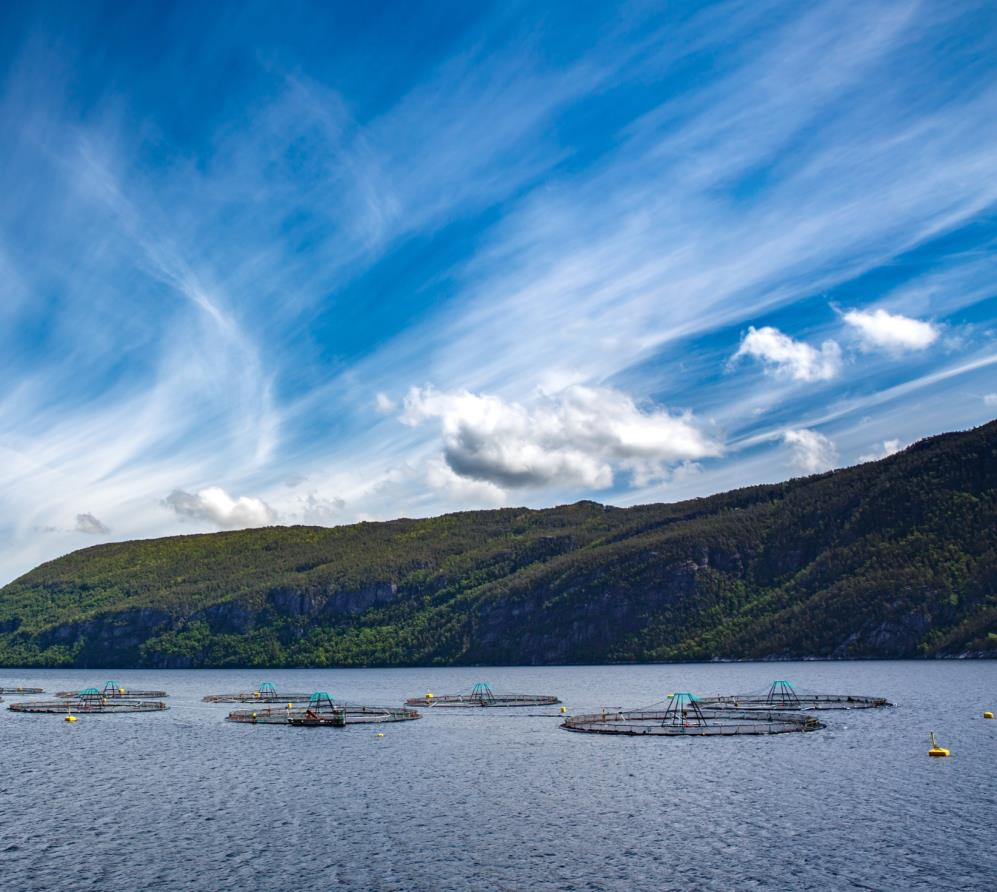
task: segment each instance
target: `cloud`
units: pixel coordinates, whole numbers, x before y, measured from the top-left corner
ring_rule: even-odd
[[[884,441],[877,447],[868,453],[859,456],[858,460],[860,463],[876,461],[894,454],[898,452],[902,448],[900,439],[891,439]]]
[[[175,92],[149,108],[157,82],[216,81],[249,32],[222,28],[210,13],[201,29],[179,20],[155,71],[134,70],[132,56],[86,53],[87,14],[53,27],[45,13],[13,31],[0,119],[8,144],[0,174],[0,354],[5,357],[0,419],[0,582],[80,543],[71,523],[80,506],[113,519],[118,536],[175,534],[186,516],[159,504],[179,481],[246,481],[285,518],[310,509],[281,483],[295,471],[348,501],[347,518],[429,514],[505,491],[496,484],[456,474],[440,456],[440,424],[410,430],[373,411],[378,391],[397,404],[412,381],[518,401],[532,422],[537,385],[550,394],[593,381],[710,415],[730,445],[730,461],[710,461],[685,485],[671,469],[668,497],[779,478],[787,450],[736,450],[743,438],[814,427],[882,404],[873,426],[833,426],[842,444],[914,438],[979,421],[980,395],[995,390],[977,350],[993,348],[991,209],[997,198],[997,105],[991,32],[975,11],[959,16],[915,6],[801,5],[793,11],[736,3],[670,19],[660,11],[523,15],[484,12],[448,41],[372,93],[363,64],[352,81],[301,50],[309,29],[273,28],[279,12],[246,22],[263,64],[243,66],[231,81],[233,101],[220,111]],[[970,318],[958,369],[942,369],[941,337],[913,383],[896,364],[840,386],[799,386],[791,364],[767,362],[778,375],[716,375],[727,331],[774,319],[797,337],[811,324],[815,295],[851,293],[855,282],[876,282],[876,301],[926,319]],[[589,450],[591,479],[633,466],[631,483],[664,467]],[[348,26],[332,35],[331,59],[358,39]],[[207,32],[230,42],[213,54],[200,52]],[[410,40],[430,47],[419,28],[435,24],[415,15]],[[67,519],[57,534],[36,535],[53,516]],[[662,497],[615,490],[613,501]],[[972,373],[959,399],[952,375]],[[409,266],[410,246],[433,244]],[[626,109],[603,100],[627,95]],[[186,127],[169,126],[181,108]]]
[[[997,393],[989,393],[991,394],[986,394],[983,398],[985,405],[989,407],[993,407],[997,406]]]
[[[426,481],[432,489],[460,506],[490,506],[499,507],[506,504],[507,498],[505,490],[486,480],[471,479],[458,475],[442,458],[428,462],[426,473]]]
[[[378,392],[375,399],[377,411],[384,415],[393,414],[397,408],[396,402],[383,392]]]
[[[110,528],[107,526],[91,513],[82,513],[76,515],[76,521],[74,529],[77,532],[94,535],[103,535],[111,532]]]
[[[785,431],[783,435],[784,442],[792,448],[792,461],[793,465],[808,474],[818,473],[834,467],[837,460],[837,454],[834,444],[825,436],[815,431],[807,429]]]
[[[277,521],[277,512],[262,500],[245,496],[234,499],[221,487],[210,487],[193,494],[177,489],[172,492],[164,501],[165,505],[173,509],[178,516],[207,521],[222,529],[237,529],[270,525]]]
[[[660,409],[641,411],[629,396],[615,389],[586,387],[575,385],[554,396],[543,395],[529,408],[493,395],[480,395],[465,391],[443,393],[430,388],[412,388],[405,399],[401,420],[412,427],[432,418],[440,419],[446,465],[457,475],[507,488],[559,485],[606,489],[614,483],[614,469],[621,468],[645,477],[664,474],[668,464],[723,454],[722,445],[704,433],[690,414],[674,415]]]
[[[834,378],[841,369],[841,352],[838,344],[832,340],[824,341],[819,351],[806,343],[797,341],[773,327],[767,326],[757,329],[752,326],[744,337],[738,350],[732,358],[732,362],[746,356],[762,361],[777,374],[799,381],[808,382],[825,381]]]
[[[320,496],[315,492],[311,492],[297,499],[299,507],[298,515],[304,524],[326,525],[342,521],[346,502],[341,497],[327,498]]]
[[[847,311],[842,319],[856,330],[865,349],[882,349],[893,352],[912,351],[925,349],[937,340],[940,332],[937,326],[931,323],[878,309],[871,312],[855,310]]]

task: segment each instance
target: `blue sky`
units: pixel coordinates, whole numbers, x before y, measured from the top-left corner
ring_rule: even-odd
[[[997,414],[997,7],[987,3],[645,4],[127,4],[9,3],[0,6],[0,583],[62,553],[99,542],[276,523],[341,523],[500,505],[543,506],[586,498],[622,505],[685,498],[878,458],[927,435],[978,425]]]

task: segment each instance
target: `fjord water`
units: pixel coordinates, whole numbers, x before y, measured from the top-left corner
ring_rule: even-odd
[[[0,686],[37,685],[51,692],[117,680],[130,687],[169,690],[169,711],[152,714],[83,716],[74,725],[52,715],[0,714],[0,848],[0,888],[21,890],[86,889],[327,890],[993,889],[997,870],[997,722],[982,719],[983,710],[997,708],[997,662],[809,662],[592,667],[226,671],[0,671]],[[224,723],[229,706],[201,703],[203,694],[254,688],[265,679],[288,691],[324,690],[352,702],[398,704],[408,696],[457,690],[483,678],[498,691],[559,694],[571,712],[648,704],[677,689],[709,694],[762,688],[781,677],[813,690],[887,696],[897,709],[823,713],[829,727],[821,732],[750,738],[654,739],[571,734],[558,729],[557,709],[431,711],[415,722],[330,730]],[[927,758],[929,730],[954,754],[947,761]]]

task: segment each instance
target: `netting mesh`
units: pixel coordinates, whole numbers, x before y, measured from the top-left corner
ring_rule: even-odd
[[[566,730],[584,733],[666,736],[724,736],[757,735],[812,731],[825,727],[822,723],[809,716],[774,710],[752,712],[729,709],[707,708],[705,702],[688,691],[668,695],[665,700],[637,709],[604,709],[600,712],[568,717],[560,726]]]
[[[406,705],[430,708],[445,707],[503,707],[556,705],[561,702],[555,695],[542,694],[496,693],[487,682],[477,682],[470,688],[451,694],[434,694],[428,691],[424,696],[411,698],[405,701]]]
[[[50,701],[34,701],[12,704],[8,707],[11,711],[27,713],[72,714],[91,714],[162,711],[168,707],[161,701],[150,701],[107,696],[94,686],[77,692],[72,696]]]
[[[886,698],[858,695],[820,693],[796,687],[789,680],[774,680],[768,688],[734,695],[720,695],[704,698],[701,703],[716,708],[743,710],[784,710],[788,711],[807,710],[878,708],[892,705]]]
[[[371,706],[337,701],[327,692],[315,692],[309,696],[307,703],[298,706],[289,701],[281,707],[269,706],[253,709],[233,711],[226,717],[228,721],[253,724],[276,724],[298,726],[329,726],[340,727],[351,724],[397,722],[417,719],[422,716],[418,711],[401,707]]]
[[[263,681],[255,691],[246,691],[233,693],[211,694],[202,698],[203,702],[238,703],[251,703],[255,702],[268,703],[308,703],[313,694],[298,692],[279,692],[276,686],[268,681]]]
[[[150,698],[159,698],[168,696],[167,692],[159,690],[136,690],[128,688],[113,680],[108,680],[98,693],[107,700],[118,699],[128,699],[133,700]],[[55,693],[56,697],[62,699],[79,698],[97,688],[89,688],[78,691],[63,691]]]

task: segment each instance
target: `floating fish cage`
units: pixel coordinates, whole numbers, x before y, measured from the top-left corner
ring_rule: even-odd
[[[884,698],[868,696],[818,693],[795,687],[791,682],[784,680],[775,680],[768,689],[737,695],[720,696],[704,698],[700,702],[702,706],[717,709],[754,710],[770,711],[772,710],[795,711],[860,709],[889,707],[893,705]]]
[[[405,701],[405,706],[416,706],[432,708],[439,707],[507,707],[557,705],[561,702],[556,696],[512,693],[495,693],[486,682],[478,682],[471,689],[453,694],[438,695],[428,692],[422,697],[411,698]]]
[[[251,710],[235,710],[226,717],[228,721],[255,724],[278,724],[307,727],[312,726],[342,727],[352,724],[397,722],[417,719],[422,717],[417,710],[398,707],[360,705],[335,700],[326,692],[317,692],[309,696],[307,703],[295,706],[290,700],[283,706],[269,706]]]
[[[169,695],[164,691],[150,691],[128,689],[113,680],[107,680],[100,695],[109,700],[120,699],[162,698]],[[56,692],[56,698],[79,698],[85,691],[71,691],[67,692]]]
[[[262,682],[257,690],[232,693],[214,694],[203,697],[203,702],[232,703],[249,703],[253,702],[276,703],[308,703],[313,694],[307,693],[279,693],[274,685],[269,682]]]
[[[81,691],[77,697],[48,701],[33,701],[11,704],[8,709],[16,712],[62,714],[77,714],[147,712],[166,710],[166,704],[159,701],[146,701],[107,697],[98,689],[94,687]]]
[[[24,687],[18,687],[10,688],[0,687],[0,695],[31,695],[44,693],[44,689],[40,688]]]
[[[741,712],[731,709],[716,710],[703,708],[700,700],[689,692],[672,694],[669,699],[640,709],[624,710],[605,710],[601,712],[568,717],[559,727],[569,731],[601,734],[669,736],[743,736],[815,731],[826,726],[810,716],[775,711]]]

